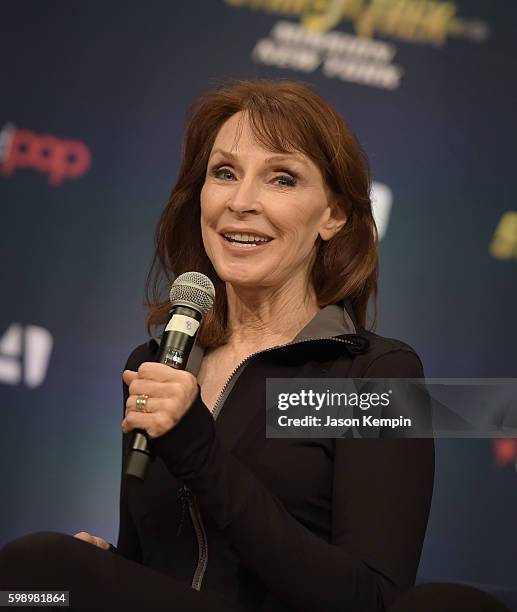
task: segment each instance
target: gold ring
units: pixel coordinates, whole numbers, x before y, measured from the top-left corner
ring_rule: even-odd
[[[137,396],[136,403],[136,410],[140,412],[147,412],[146,407],[146,403],[149,396],[144,394]]]

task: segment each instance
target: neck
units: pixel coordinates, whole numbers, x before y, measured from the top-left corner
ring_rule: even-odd
[[[314,290],[296,291],[284,286],[280,291],[268,288],[260,292],[255,289],[251,291],[233,286],[227,283],[228,323],[230,334],[229,347],[242,351],[258,350],[279,344],[290,342],[314,317],[320,310]]]

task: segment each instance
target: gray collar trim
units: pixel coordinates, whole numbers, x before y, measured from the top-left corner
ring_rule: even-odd
[[[355,334],[356,330],[355,326],[350,316],[343,305],[337,304],[332,304],[324,307],[299,333],[295,338],[294,341],[311,338],[324,338],[347,334]]]

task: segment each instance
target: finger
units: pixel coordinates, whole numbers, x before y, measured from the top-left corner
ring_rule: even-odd
[[[138,369],[138,379],[147,379],[159,382],[166,382],[180,380],[193,375],[186,371],[178,370],[157,362],[143,362]]]
[[[162,435],[173,427],[177,422],[168,414],[161,411],[154,414],[146,414],[133,411],[129,411],[122,422],[122,432],[127,433],[135,429],[145,430],[152,439],[161,435]]]
[[[165,410],[169,407],[171,402],[170,398],[153,398],[149,397],[145,403],[145,410],[141,410],[137,409],[136,401],[139,396],[134,396],[132,395],[127,398],[126,404],[125,417],[130,412],[134,411],[140,414],[146,414],[155,413],[160,410]]]
[[[146,395],[153,398],[181,397],[184,392],[184,383],[180,381],[157,382],[153,380],[137,378],[133,380],[129,386],[129,395],[137,396],[140,395]]]
[[[99,537],[95,536],[93,536],[94,542],[97,547],[98,545],[98,547],[106,550],[109,549],[109,544],[103,539]]]
[[[75,538],[83,541],[89,544],[95,544],[94,539],[94,537],[88,533],[84,532],[80,532],[79,534],[74,535]]]
[[[92,535],[86,532],[80,532],[72,536],[83,541],[89,544],[94,545],[98,547],[106,550],[110,547],[109,543],[102,538]]]
[[[130,370],[124,370],[123,373],[123,381],[129,386],[134,379],[138,376],[137,372]]]

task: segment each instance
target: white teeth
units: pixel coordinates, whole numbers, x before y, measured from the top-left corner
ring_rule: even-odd
[[[257,248],[258,245],[255,243],[245,243],[235,242],[231,242],[232,245],[238,248],[250,249]]]
[[[230,232],[232,233],[225,233],[224,236],[231,239],[236,240],[243,242],[267,242],[271,240],[270,238],[267,238],[246,233]]]

